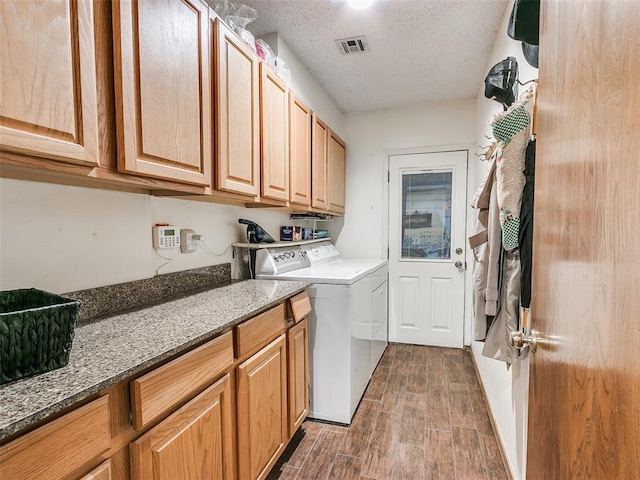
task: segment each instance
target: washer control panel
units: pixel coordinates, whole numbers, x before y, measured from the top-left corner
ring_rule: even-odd
[[[311,266],[307,253],[298,246],[285,246],[287,247],[266,248],[257,250],[256,255],[256,274],[276,274],[288,272]]]
[[[330,241],[302,246],[309,259],[311,265],[319,265],[336,259],[340,257],[340,254],[336,247]]]

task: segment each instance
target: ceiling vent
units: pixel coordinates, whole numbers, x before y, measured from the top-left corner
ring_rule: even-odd
[[[336,44],[342,55],[352,55],[357,54],[366,53],[370,51],[366,39],[364,35],[360,36],[335,40]]]

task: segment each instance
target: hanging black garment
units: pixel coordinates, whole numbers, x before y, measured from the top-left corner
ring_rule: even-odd
[[[525,308],[529,308],[531,299],[531,281],[532,259],[533,225],[534,189],[535,165],[535,158],[536,144],[534,139],[528,143],[525,155],[525,168],[524,173],[526,182],[523,191],[522,201],[521,205],[519,239],[521,271],[521,306]]]
[[[539,30],[540,8],[540,0],[515,0],[511,13],[507,31],[508,36],[515,40],[519,40],[534,45],[539,45]]]

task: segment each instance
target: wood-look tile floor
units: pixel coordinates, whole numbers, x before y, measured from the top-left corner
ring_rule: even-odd
[[[269,474],[268,480],[364,479],[469,480],[506,480],[507,478],[469,353],[463,350],[390,343],[373,376],[349,428],[306,420]]]

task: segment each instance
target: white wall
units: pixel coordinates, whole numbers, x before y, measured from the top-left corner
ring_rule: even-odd
[[[285,62],[285,67],[291,71],[291,80],[289,86],[324,122],[342,138],[344,138],[345,132],[345,117],[333,100],[297,57],[286,43],[281,39],[277,33],[270,33],[261,37],[271,47],[275,54]]]
[[[157,269],[160,274],[192,268],[230,262],[232,250],[226,250],[233,242],[244,241],[246,227],[237,223],[238,217],[256,221],[275,237],[279,234],[279,225],[288,223],[288,214],[238,207],[120,192],[15,180],[2,178],[0,182],[0,289],[35,287],[59,293],[153,277]],[[203,247],[191,254],[181,254],[178,249],[159,250],[158,254],[173,260],[162,267],[166,261],[158,256],[152,246],[152,226],[156,223],[169,223],[184,228],[190,228],[206,236],[205,244],[216,256],[209,254]]]
[[[347,169],[346,194],[346,211],[343,227],[337,243],[338,248],[344,256],[360,258],[387,258],[386,248],[388,244],[387,219],[388,186],[387,177],[389,153],[405,149],[427,149],[439,146],[461,146],[470,147],[474,142],[476,130],[475,100],[461,100],[414,107],[352,113],[346,115]]]
[[[503,445],[512,471],[516,479],[524,479],[526,474],[526,448],[529,363],[527,358],[507,371],[504,363],[481,356],[483,342],[473,342],[472,350],[480,375],[488,396],[487,401],[496,423],[498,436]],[[529,65],[522,54],[521,43],[510,39],[506,33],[510,11],[507,7],[487,68],[487,73],[494,64],[508,56],[516,57],[519,67],[519,77],[522,82],[537,78],[537,70]],[[477,137],[475,145],[488,145],[489,141],[483,135],[491,135],[489,121],[494,114],[502,110],[501,105],[484,97],[484,84],[479,88],[477,103]],[[470,176],[475,175],[475,184],[478,185],[484,176],[486,169],[486,162],[477,161],[472,164],[476,167],[470,170]],[[470,215],[477,215],[476,211],[471,211]],[[521,92],[528,87],[520,87]],[[479,147],[477,153],[482,153]]]

